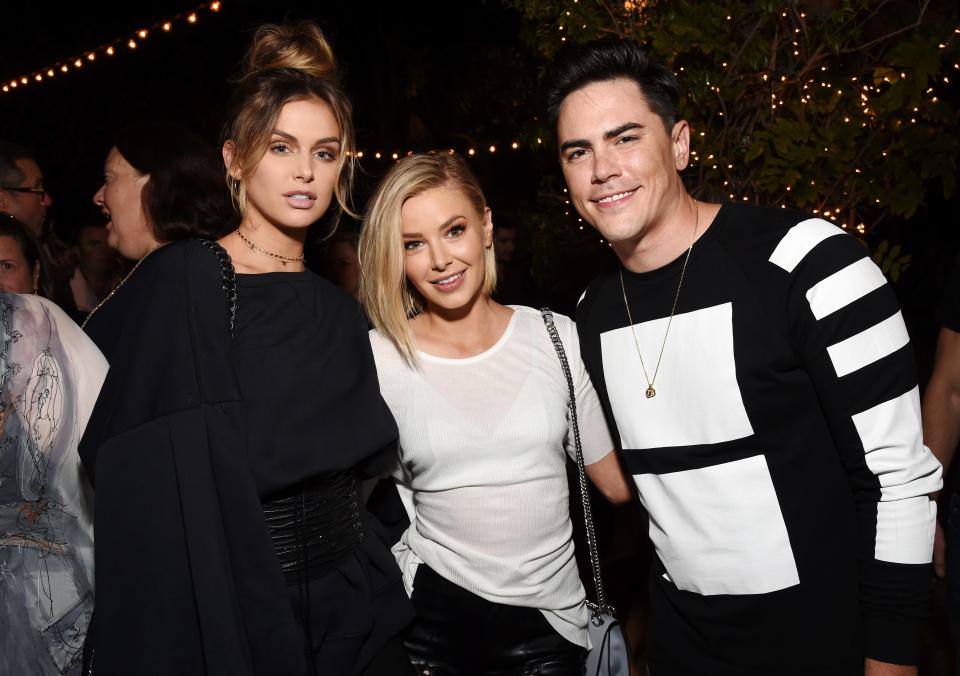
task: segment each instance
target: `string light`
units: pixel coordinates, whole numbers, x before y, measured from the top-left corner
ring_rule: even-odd
[[[199,15],[203,11],[218,12],[222,9],[223,3],[218,1],[197,6],[187,14],[178,14],[168,19],[138,30],[130,37],[121,37],[101,45],[96,48],[82,51],[80,55],[64,59],[57,63],[37,69],[27,74],[20,75],[10,80],[10,84],[3,86],[0,90],[5,94],[12,93],[18,84],[25,85],[31,81],[41,82],[54,76],[57,70],[63,73],[69,72],[69,66],[79,69],[87,62],[95,62],[98,52],[102,52],[108,56],[114,56],[116,52],[116,46],[124,44],[131,50],[137,49],[139,45],[137,39],[142,40],[146,39],[152,30],[161,30],[168,33],[172,31],[177,22],[184,21],[190,24],[197,24]]]

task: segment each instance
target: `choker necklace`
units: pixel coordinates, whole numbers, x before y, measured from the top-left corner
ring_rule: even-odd
[[[236,231],[243,242],[252,250],[280,261],[283,266],[286,266],[288,262],[303,262],[305,259],[303,253],[295,257],[288,257],[265,250],[261,248],[245,237],[239,227]]]
[[[629,322],[644,376],[648,385],[644,395],[649,399],[657,395],[654,385],[660,366],[671,324],[677,307],[680,291],[697,233],[699,217],[697,200],[693,200],[695,211],[695,222],[693,232],[693,236],[685,257],[673,304],[652,378],[648,374],[642,356],[640,345],[632,318],[625,288],[623,272],[623,265],[620,266],[620,279],[624,302]]]

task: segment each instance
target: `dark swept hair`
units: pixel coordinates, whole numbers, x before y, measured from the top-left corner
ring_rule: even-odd
[[[5,214],[0,214],[0,237],[10,237],[16,240],[20,247],[24,258],[31,268],[41,260],[40,249],[39,245],[27,228],[17,219],[12,216]]]
[[[560,107],[567,96],[576,91],[593,83],[628,78],[636,83],[651,110],[660,117],[668,133],[679,119],[679,103],[681,92],[681,85],[671,69],[653,58],[642,46],[635,41],[605,38],[581,44],[568,44],[559,50],[545,80],[546,105],[549,123],[555,128],[559,117]]]
[[[156,121],[143,121],[126,126],[116,135],[114,145],[122,157],[140,174],[148,174],[149,178],[141,193],[143,211],[156,239],[161,242],[166,242],[194,237],[217,239],[234,227],[229,193],[223,181],[222,162],[214,147],[189,130],[169,123]]]
[[[21,169],[15,164],[16,160],[32,158],[32,153],[23,146],[11,142],[0,140],[0,186],[17,186],[24,180],[25,176]]]

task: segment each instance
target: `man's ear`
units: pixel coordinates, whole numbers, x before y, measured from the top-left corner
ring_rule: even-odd
[[[678,172],[683,171],[688,166],[690,158],[690,131],[688,122],[685,120],[680,120],[674,125],[671,135],[671,141],[675,157],[675,167]]]

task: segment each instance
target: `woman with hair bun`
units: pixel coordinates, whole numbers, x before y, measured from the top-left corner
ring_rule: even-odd
[[[260,26],[250,46],[225,125],[223,149],[227,183],[240,216],[240,227],[215,242],[197,239],[167,244],[149,255],[132,278],[100,309],[89,330],[110,363],[110,371],[80,449],[97,490],[97,584],[96,639],[87,664],[94,674],[365,675],[413,673],[399,635],[412,616],[398,569],[379,526],[366,512],[359,499],[358,479],[380,474],[395,454],[397,427],[379,391],[364,315],[354,300],[303,266],[306,230],[331,207],[348,214],[354,155],[351,107],[340,87],[331,47],[315,24]]]

